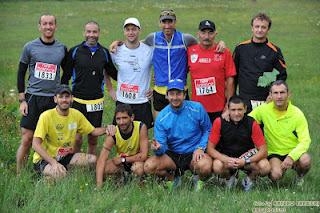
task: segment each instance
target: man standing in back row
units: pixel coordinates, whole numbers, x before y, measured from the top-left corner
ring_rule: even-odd
[[[202,20],[199,25],[198,37],[200,43],[192,46],[188,48],[188,62],[191,79],[192,91],[192,100],[200,102],[205,108],[210,118],[211,124],[218,117],[221,115],[224,117],[228,115],[226,100],[228,100],[234,93],[234,77],[236,74],[234,63],[230,51],[226,48],[224,52],[220,53],[215,51],[217,45],[214,41],[215,37],[217,34],[215,24],[209,20]]]
[[[41,113],[47,110],[55,107],[54,98],[55,91],[60,83],[60,66],[64,66],[64,60],[67,49],[62,43],[55,39],[54,35],[57,26],[56,17],[52,15],[42,15],[39,20],[39,30],[41,34],[41,37],[27,43],[24,47],[20,59],[17,80],[17,84],[19,95],[20,111],[22,115],[20,124],[22,137],[21,142],[16,154],[17,166],[17,172],[20,172],[26,161],[32,142],[33,135],[36,128],[37,122]],[[25,92],[25,76],[27,69],[29,69],[28,86]]]
[[[119,46],[117,52],[111,54],[112,59],[118,71],[116,99],[116,105],[123,104],[130,104],[134,115],[134,119],[138,121],[142,121],[147,127],[149,129],[153,127],[153,119],[150,99],[152,96],[152,90],[150,90],[151,72],[153,48],[139,41],[139,35],[141,30],[141,26],[139,20],[135,18],[127,18],[123,25],[125,40],[123,44]],[[113,89],[112,85],[107,87],[113,90]],[[113,91],[109,91],[110,95],[114,93]],[[108,83],[112,83],[109,80]]]
[[[170,9],[166,9],[161,11],[159,19],[159,25],[162,31],[150,33],[144,40],[144,43],[154,48],[152,61],[154,68],[154,84],[153,97],[154,117],[165,107],[169,104],[168,100],[166,99],[167,85],[170,80],[175,79],[181,79],[186,86],[187,72],[187,47],[198,43],[197,42],[196,38],[189,34],[185,34],[176,30],[176,15],[174,10]],[[216,49],[220,52],[223,51],[225,46],[223,42],[219,42]],[[115,45],[114,42],[111,46],[112,51],[116,48],[118,41]],[[186,99],[189,99],[187,88],[185,88],[186,92]]]
[[[276,80],[286,80],[287,76],[286,65],[282,54],[280,48],[276,46],[267,39],[267,35],[271,27],[272,21],[265,13],[259,13],[251,19],[252,32],[252,39],[242,42],[235,48],[234,55],[234,60],[237,72],[236,83],[239,83],[239,96],[244,99],[248,108],[247,112],[249,112],[257,106],[265,102],[267,99],[269,92],[269,85]]]
[[[67,61],[67,67],[65,72],[64,72],[61,80],[62,84],[67,84],[72,75],[72,92],[74,96],[72,107],[80,111],[89,121],[94,127],[101,127],[104,104],[104,79],[108,74],[116,80],[116,70],[113,65],[109,51],[98,43],[100,32],[100,28],[98,23],[94,21],[89,21],[84,26],[84,33],[85,41],[69,50]],[[88,154],[96,154],[97,137],[93,135],[88,135]],[[76,141],[75,152],[79,151],[82,144],[82,135],[77,134]]]

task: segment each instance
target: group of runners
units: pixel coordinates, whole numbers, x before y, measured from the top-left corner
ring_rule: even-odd
[[[265,13],[259,13],[251,19],[252,38],[237,45],[232,54],[223,41],[215,42],[217,31],[214,21],[204,20],[199,23],[197,35],[198,39],[189,34],[185,34],[176,30],[177,17],[173,10],[162,10],[159,19],[161,31],[149,34],[144,40],[140,41],[141,24],[137,18],[128,18],[123,23],[124,41],[114,41],[110,46],[110,51],[99,43],[100,27],[96,21],[89,21],[84,26],[84,41],[69,50],[54,37],[57,24],[56,16],[42,15],[39,20],[40,37],[26,44],[21,55],[17,83],[19,94],[20,111],[22,115],[20,126],[22,135],[21,143],[17,151],[17,173],[21,171],[29,154],[31,146],[35,151],[33,158],[34,168],[38,173],[55,178],[61,178],[67,174],[67,170],[74,166],[90,166],[96,168],[96,178],[97,186],[101,187],[106,176],[115,174],[120,175],[132,174],[137,176],[156,175],[163,178],[171,189],[179,187],[185,170],[190,170],[193,175],[194,190],[198,191],[202,189],[206,179],[216,173],[223,181],[228,189],[236,185],[240,169],[246,173],[241,183],[245,191],[251,190],[257,176],[269,176],[272,181],[280,180],[287,169],[293,168],[297,171],[296,184],[302,185],[304,176],[311,167],[311,158],[307,152],[311,142],[307,122],[302,112],[290,102],[285,61],[280,49],[266,38],[271,26],[271,20]],[[116,105],[113,124],[102,127],[102,121],[104,105],[104,84]],[[99,157],[97,157],[97,138],[105,133],[106,136]],[[88,153],[81,153],[82,137],[88,135]],[[148,131],[154,127],[154,139],[149,144]],[[190,73],[191,100],[189,100],[187,78]],[[150,86],[152,65],[154,70],[154,89]],[[29,69],[28,86],[25,90],[25,74]],[[115,92],[113,88],[110,77],[118,82]],[[110,153],[114,146],[116,151],[115,157],[111,158]],[[72,89],[67,85],[72,78]],[[239,94],[235,96],[237,86]],[[149,156],[151,150],[155,153]]]

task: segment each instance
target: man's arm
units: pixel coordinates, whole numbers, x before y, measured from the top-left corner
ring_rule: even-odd
[[[290,157],[295,161],[297,161],[301,156],[303,154],[307,152],[311,143],[311,140],[309,132],[307,120],[306,119],[302,112],[298,113],[297,112],[296,116],[299,116],[296,123],[297,124],[296,128],[295,133],[293,132],[292,134],[296,134],[296,136],[299,142],[298,145],[287,155]]]
[[[274,66],[279,72],[279,74],[277,76],[277,80],[284,80],[284,82],[287,78],[286,64],[280,48],[277,47],[277,60],[275,62]]]
[[[64,166],[58,162],[48,154],[46,150],[41,146],[42,140],[41,138],[35,137],[34,136],[32,143],[32,147],[35,151],[36,152],[40,155],[42,159],[49,163],[52,167],[53,172],[54,171],[57,171],[62,174],[65,174],[66,172],[66,170]]]
[[[19,97],[18,97],[20,105],[19,110],[22,115],[25,116],[28,114],[28,105],[25,98],[25,75],[28,68],[28,64],[25,64],[21,62],[20,61],[19,65],[17,77],[17,90],[18,88]]]
[[[257,162],[267,157],[267,146],[264,137],[263,133],[260,127],[256,121],[254,121],[252,125],[252,131],[251,138],[258,150],[258,152],[250,158],[251,162]]]
[[[116,101],[117,100],[116,95],[116,93],[112,85],[112,83],[110,77],[106,72],[104,76],[107,90],[109,93],[109,94],[113,101]]]
[[[239,46],[237,46],[234,51],[233,54],[233,58],[235,66],[236,71],[236,75],[234,79],[234,85],[236,91],[236,89],[238,84],[239,68],[240,59],[239,50]]]
[[[209,140],[207,148],[207,152],[213,159],[217,159],[221,161],[222,162],[227,164],[232,158],[228,157],[228,156],[221,153],[215,149],[216,146],[217,145],[212,142],[210,141]]]
[[[140,130],[140,148],[139,152],[135,155],[126,157],[126,161],[130,163],[139,162],[143,162],[147,159],[148,151],[148,132],[147,128],[145,124],[143,124]]]
[[[71,48],[67,53],[65,59],[63,67],[63,73],[61,79],[61,84],[65,84],[68,85],[69,83],[69,81],[72,75],[72,71],[74,66],[74,61],[72,56],[74,49],[75,48]]]
[[[96,168],[96,183],[98,187],[101,187],[103,184],[103,179],[105,171],[106,162],[108,158],[112,148],[114,144],[114,141],[112,136],[108,136],[105,140],[104,144],[99,157],[97,161]]]
[[[167,141],[167,133],[162,124],[159,120],[161,120],[160,119],[159,115],[156,119],[156,121],[154,127],[154,134],[155,140],[158,144],[157,145],[158,148],[155,150],[154,151],[157,156],[161,156],[162,155],[166,152],[168,148]]]
[[[118,72],[116,68],[113,63],[111,56],[108,50],[106,48],[105,51],[107,55],[108,60],[107,61],[104,68],[105,68],[105,74],[106,74],[116,81],[117,81],[117,76]]]
[[[151,33],[146,36],[144,40],[142,40],[143,43],[151,47],[154,46],[154,41],[155,33]]]
[[[198,44],[198,42],[196,38],[190,34],[183,34],[183,37],[186,47],[190,47],[190,46]]]

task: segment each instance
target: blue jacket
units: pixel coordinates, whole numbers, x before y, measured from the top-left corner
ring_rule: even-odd
[[[211,127],[211,123],[208,115],[203,106],[198,102],[188,101],[184,101],[182,107],[177,110],[173,109],[170,104],[163,109],[158,115],[155,122],[154,131],[155,139],[161,144],[160,149],[155,152],[156,155],[162,155],[168,150],[180,154],[193,153],[196,149],[200,147],[204,150],[206,149],[209,135]]]
[[[155,39],[154,44],[154,49],[152,63],[153,61],[155,80],[155,85],[160,86],[167,86],[168,81],[172,79],[182,79],[186,85],[187,69],[187,49],[185,45],[182,33],[175,31],[170,42],[168,43],[163,32],[156,32],[154,38]]]

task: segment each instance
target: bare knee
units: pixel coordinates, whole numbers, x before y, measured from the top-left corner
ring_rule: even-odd
[[[216,160],[213,161],[213,172],[216,174],[220,175],[224,173],[224,166],[223,162],[220,162],[222,161],[216,159]]]
[[[96,162],[97,158],[95,155],[82,153],[76,153],[72,158],[70,162],[70,165],[73,166],[94,166]]]
[[[258,165],[259,173],[261,176],[265,176],[269,174],[271,170],[271,167],[267,159],[264,159],[260,161],[259,160]]]
[[[197,172],[199,175],[203,175],[207,176],[207,175],[211,174],[212,170],[212,159],[210,157],[206,157],[195,163],[195,167],[194,167]]]
[[[138,176],[142,176],[144,173],[144,163],[142,162],[136,162],[134,163],[133,164],[131,169],[133,173],[134,174]]]
[[[283,175],[283,173],[281,169],[282,168],[271,168],[271,171],[270,176],[271,180],[276,181],[281,179]]]
[[[306,154],[303,154],[300,158],[298,162],[300,168],[305,169],[309,169],[311,166],[311,158],[309,154],[305,153]]]
[[[148,159],[147,159],[145,163],[144,164],[144,172],[147,174],[154,174],[156,172],[158,161],[154,158],[156,157],[152,157]]]
[[[27,129],[23,128],[21,130],[22,137],[21,140],[21,145],[19,145],[29,149],[30,148],[32,144],[33,136],[34,131],[32,130]]]

